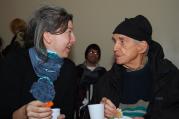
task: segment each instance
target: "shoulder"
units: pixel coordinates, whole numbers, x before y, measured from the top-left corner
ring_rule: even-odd
[[[67,58],[65,58],[64,61],[64,66],[68,66],[75,67],[75,63],[71,60]]]
[[[81,73],[86,69],[87,69],[85,65],[83,64],[79,64],[76,66],[76,70]]]
[[[71,60],[67,58],[65,58],[64,61],[64,63],[62,67],[62,71],[66,72],[67,73],[72,73],[76,71],[75,63]]]
[[[178,69],[170,60],[166,59],[162,59],[160,60],[159,60],[153,64],[151,66],[151,71],[152,71],[154,76],[156,77],[171,78],[169,79],[174,78],[178,78],[179,76],[179,71]]]
[[[17,51],[19,52],[12,52],[7,55],[4,59],[3,61],[6,66],[7,64],[10,65],[17,65],[22,66],[26,65],[24,64],[28,62],[26,61],[30,61],[29,60],[28,50],[23,49],[21,50]]]
[[[162,62],[162,64],[168,67],[177,68],[175,65],[176,64],[173,64],[170,60],[166,59],[165,58]]]
[[[170,60],[166,59],[163,59],[159,61],[158,64],[158,70],[162,71],[163,72],[176,71],[178,71],[178,69]]]
[[[112,68],[104,73],[104,75],[100,78],[100,82],[103,83],[107,84],[108,85],[112,85],[110,84],[118,85],[116,84],[120,83],[121,79],[121,74],[122,74],[124,69],[121,65],[113,64]]]
[[[115,79],[116,81],[116,77],[114,73],[110,70],[108,71],[106,71],[100,78],[98,82],[103,85],[105,84],[109,85],[110,83],[114,82]]]
[[[79,64],[75,67],[78,68],[84,68],[86,66],[83,64]]]
[[[106,72],[107,71],[105,67],[101,67],[100,65],[100,68],[101,70]]]
[[[70,84],[70,85],[75,83],[77,81],[73,79],[76,79],[77,75],[75,64],[74,62],[69,59],[64,59],[64,63],[62,67],[60,72],[60,76],[63,82],[64,81],[66,83],[72,82]]]

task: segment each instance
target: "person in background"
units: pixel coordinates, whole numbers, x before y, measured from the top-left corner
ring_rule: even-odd
[[[100,47],[96,44],[89,44],[85,51],[85,61],[77,66],[78,78],[79,83],[78,88],[77,108],[77,112],[76,115],[77,119],[81,119],[84,118],[86,112],[86,108],[87,104],[91,101],[93,94],[93,89],[96,83],[100,77],[106,73],[106,69],[98,64],[99,61],[101,57],[101,52]]]
[[[0,86],[0,92],[1,96],[0,103],[1,107],[0,112],[0,119],[9,119],[11,118],[16,119],[52,119],[52,112],[51,108],[55,108],[60,108],[61,115],[57,119],[74,119],[75,103],[75,98],[77,86],[76,81],[76,69],[75,65],[68,57],[72,47],[76,40],[73,31],[73,19],[72,15],[68,13],[65,9],[55,6],[43,6],[35,12],[28,24],[26,33],[25,34],[26,38],[34,41],[34,47],[29,48],[28,50],[24,50],[21,55],[15,53],[7,56],[5,60],[0,68],[1,81]],[[55,104],[52,107],[47,104]]]
[[[152,27],[150,23],[147,18],[141,15],[139,15],[133,18],[127,18],[123,21],[114,29],[112,38],[114,42],[114,47],[113,49],[115,58],[115,62],[111,69],[97,82],[97,88],[94,90],[93,103],[103,103],[105,108],[105,117],[109,118],[118,116],[117,108],[121,108],[124,116],[129,116],[134,119],[177,119],[179,116],[179,71],[177,67],[169,60],[164,58],[164,54],[161,45],[152,39]]]
[[[7,46],[6,47],[3,51],[3,55],[5,56],[10,53],[13,52],[17,51],[21,48],[25,48],[26,47],[24,35],[27,25],[25,21],[24,20],[19,18],[17,18],[13,19],[10,23],[10,29],[13,34],[13,37],[9,45]]]

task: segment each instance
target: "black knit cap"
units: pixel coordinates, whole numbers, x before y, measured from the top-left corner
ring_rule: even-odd
[[[117,26],[113,32],[113,34],[120,34],[125,35],[136,40],[142,41],[143,40],[147,41],[151,40],[152,32],[152,27],[150,23],[147,18],[141,15],[139,15],[133,18],[127,18]]]

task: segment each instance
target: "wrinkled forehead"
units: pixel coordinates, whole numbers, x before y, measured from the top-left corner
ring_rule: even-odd
[[[134,40],[136,40],[132,38],[122,34],[113,34],[112,39],[115,40],[119,40],[117,39],[121,40],[122,39]]]
[[[122,34],[113,34],[112,39],[114,42],[121,41],[119,42],[124,42],[125,40],[125,43],[131,43],[140,44],[138,43],[143,42],[135,39]]]

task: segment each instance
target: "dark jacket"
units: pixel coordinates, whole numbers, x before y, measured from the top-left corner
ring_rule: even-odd
[[[34,81],[37,81],[38,78],[35,73],[32,66],[28,52],[19,52],[7,56],[5,61],[3,62],[1,67],[0,68],[1,83],[0,84],[0,92],[1,96],[0,101],[0,118],[3,119],[10,119],[12,118],[12,114],[15,110],[28,103],[31,101],[35,100],[30,92],[30,89]],[[74,117],[75,100],[76,90],[76,72],[74,63],[68,59],[65,59],[64,63],[61,69],[60,76],[54,83],[55,91],[56,89],[56,94],[54,100],[53,99],[54,104],[53,108],[57,107],[61,109],[61,114],[65,114],[66,118],[64,119],[73,119]]]
[[[165,59],[164,58],[163,50],[161,46],[157,43],[153,41],[152,41],[150,45],[150,49],[148,55],[150,62],[151,62],[150,67],[152,77],[153,77],[152,96],[151,100],[150,100],[146,116],[145,114],[145,119],[177,119],[179,116],[179,71],[169,60]],[[97,88],[95,90],[93,99],[93,103],[98,103],[101,101],[102,97],[106,97],[109,98],[118,108],[120,101],[122,87],[121,89],[121,80],[120,76],[123,69],[121,65],[114,64],[112,68],[103,76],[97,84]]]
[[[83,119],[85,118],[84,115],[88,110],[86,109],[87,107],[86,105],[84,108],[80,109],[80,107],[84,105],[82,102],[83,102],[84,98],[87,98],[87,91],[91,92],[90,91],[90,85],[94,85],[92,86],[95,87],[95,85],[101,76],[102,76],[106,73],[106,69],[105,68],[100,66],[96,67],[93,71],[89,70],[86,66],[84,62],[83,64],[79,64],[76,68],[77,68],[78,86],[77,102],[76,107],[76,118],[79,119]],[[91,96],[89,92],[89,96],[88,98]],[[88,100],[90,101],[90,99],[87,99]]]

